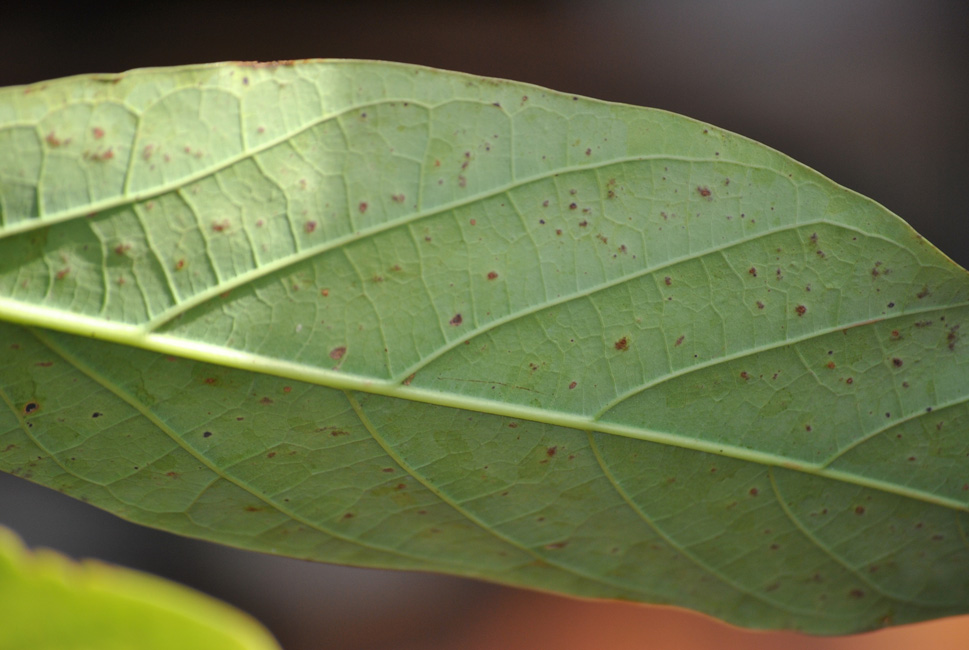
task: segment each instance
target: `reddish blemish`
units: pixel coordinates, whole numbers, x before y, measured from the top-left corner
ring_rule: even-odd
[[[700,195],[702,197],[706,198],[711,196],[711,192],[707,187],[703,186],[704,187],[697,187],[697,191]]]
[[[750,379],[751,378],[748,372],[744,371],[741,371],[740,376],[740,378],[746,381]]]
[[[552,446],[547,448],[546,453],[547,457],[553,457],[556,455],[557,451],[557,446]]]
[[[413,373],[403,380],[402,384],[406,386],[410,385],[413,380],[416,376],[416,373]]]
[[[570,203],[569,208],[570,210],[574,210],[578,207],[576,203],[575,202],[571,202],[573,203]]]
[[[459,313],[453,316],[449,323],[452,326],[460,326],[463,322],[463,316]]]
[[[513,428],[513,429],[518,427],[518,423],[516,422],[510,422],[508,425],[509,428]]]
[[[23,411],[24,415],[28,415],[35,412],[40,409],[40,405],[36,402],[29,402],[24,406]]]
[[[865,508],[862,506],[857,506],[854,511],[856,515],[863,515],[865,512]]]
[[[331,436],[336,437],[344,436],[349,435],[349,432],[341,430],[335,430],[331,431]]]
[[[627,337],[623,337],[615,342],[614,346],[616,350],[620,351],[624,351],[628,350],[628,341]]]
[[[680,335],[675,342],[674,347],[677,347],[681,345],[685,339],[685,335]]]
[[[554,550],[563,548],[567,546],[569,542],[558,542],[554,543],[548,544],[543,548],[550,550]]]
[[[756,496],[760,493],[759,492],[758,488],[754,487],[752,487],[749,491],[750,496]]]
[[[585,151],[585,155],[587,156],[591,156],[591,148],[587,148]]]
[[[571,381],[568,387],[570,390],[576,388],[577,384],[577,382],[575,381]]]
[[[864,591],[860,589],[854,589],[849,592],[849,596],[855,599],[859,599],[864,597]]]
[[[353,513],[345,513],[342,518],[345,519],[343,520],[349,519],[354,517]]]
[[[209,385],[213,385],[217,383],[217,378],[213,377],[208,377],[204,379],[204,383],[208,384]]]
[[[326,297],[327,297],[331,294],[330,293],[329,289],[323,288],[325,289],[321,289],[321,296]]]
[[[175,269],[176,271],[181,270],[184,268],[186,263],[184,259],[178,259],[175,265]]]
[[[361,214],[365,214],[368,208],[368,203],[366,202],[360,202],[358,206],[359,211]]]
[[[274,400],[267,396],[264,396],[264,397],[260,399],[260,403],[264,405],[269,405],[274,403]]]
[[[216,232],[223,232],[229,228],[230,224],[229,219],[223,219],[222,221],[212,222],[212,230]]]
[[[119,255],[124,255],[131,247],[131,245],[126,243],[122,243],[115,247],[114,252]]]
[[[487,275],[487,279],[490,280],[494,280],[498,278],[498,273],[494,271],[490,271]]]
[[[764,303],[763,302],[758,300],[757,302],[756,300],[756,305],[758,308],[759,309],[764,309],[765,307]]]
[[[70,268],[64,268],[56,272],[55,276],[57,280],[62,280],[70,274]]]
[[[340,346],[331,350],[329,353],[330,358],[334,360],[338,360],[342,359],[348,349],[344,346]]]
[[[105,135],[105,131],[97,126],[92,129],[93,138],[97,140],[101,139]]]
[[[826,365],[827,368],[830,369],[834,369],[836,368],[836,364],[832,361],[829,361]]]
[[[317,221],[307,221],[304,227],[306,233],[310,234],[316,230],[317,226]]]
[[[469,222],[471,226],[475,226],[476,224],[476,220],[471,218]]]
[[[58,139],[52,130],[46,137],[46,141],[49,146],[53,148],[56,148],[62,145],[62,140]]]
[[[795,309],[795,311],[799,317],[803,316],[806,312],[807,310],[805,306],[803,305],[798,305]]]
[[[389,468],[383,468],[381,471],[385,473],[393,473],[395,469],[387,467]]]
[[[277,454],[277,452],[273,451],[266,454],[267,459],[268,458],[272,458],[276,456]]]
[[[748,269],[748,273],[753,277],[757,277],[757,271],[755,267],[751,267]]]
[[[852,384],[853,382],[853,378],[850,377],[846,379],[846,383],[848,384]]]
[[[284,386],[283,389],[283,393],[290,393],[292,389],[290,386]]]
[[[586,220],[584,220],[579,223],[579,226],[583,228],[587,227],[588,223]]]
[[[899,358],[893,358],[892,361],[893,366],[897,368],[902,366],[903,365],[903,361]]]
[[[672,280],[670,276],[665,276],[664,279],[664,284],[667,286],[671,286],[672,282]]]

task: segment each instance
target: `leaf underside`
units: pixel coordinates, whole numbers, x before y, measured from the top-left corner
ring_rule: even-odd
[[[748,627],[846,633],[969,611],[969,411],[969,357],[959,329],[969,313],[969,277],[889,211],[764,146],[682,116],[560,94],[532,86],[397,64],[312,60],[280,65],[225,64],[80,77],[0,90],[0,445],[0,469],[50,486],[139,523],[260,551],[346,564],[446,572],[573,595],[681,605]]]

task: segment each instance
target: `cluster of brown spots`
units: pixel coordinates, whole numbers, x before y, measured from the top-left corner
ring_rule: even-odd
[[[948,348],[950,351],[954,351],[955,346],[959,339],[958,331],[960,326],[956,325],[948,329],[947,338]]]
[[[741,371],[739,377],[740,375],[740,378],[746,381],[748,381],[751,377],[747,371]]]
[[[450,319],[449,324],[456,327],[461,325],[463,322],[463,318],[461,314],[457,313]]]
[[[329,353],[330,358],[337,361],[343,358],[347,350],[346,346],[339,346],[332,349]]]
[[[892,359],[892,362],[893,366],[897,368],[902,367],[903,363],[903,361],[899,358],[896,357]]]
[[[615,349],[619,351],[624,351],[628,350],[629,346],[628,340],[625,336],[617,340],[614,344]]]
[[[398,194],[395,194],[391,195],[391,198],[394,202],[399,203],[403,203],[405,200],[405,195],[402,193]]]
[[[664,283],[667,287],[672,285],[672,278],[669,276],[665,276],[664,279]]]
[[[263,396],[259,401],[260,404],[266,405],[270,405],[274,403],[273,399],[267,396]]]
[[[748,270],[748,274],[756,278],[757,276],[757,271],[755,267],[750,267]]]
[[[711,195],[711,191],[705,186],[697,186],[696,190],[702,198],[708,198],[708,200]]]

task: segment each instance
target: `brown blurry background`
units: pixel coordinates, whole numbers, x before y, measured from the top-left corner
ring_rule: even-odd
[[[683,0],[518,0],[514,2],[273,2],[127,3],[123,10],[80,1],[68,7],[40,1],[6,5],[0,16],[0,87],[75,74],[213,61],[336,57],[396,60],[530,82],[568,92],[679,112],[746,135],[786,153],[892,209],[963,266],[969,266],[967,211],[969,196],[969,3],[925,0],[733,0],[726,2]],[[341,650],[629,649],[633,648],[839,650],[969,647],[969,616],[853,637],[828,639],[741,631],[681,610],[571,600],[448,577],[333,567],[247,553],[140,528],[40,487],[0,473],[0,523],[18,531],[30,545],[52,546],[77,557],[97,557],[174,578],[247,609],[272,629],[287,650],[330,648]]]

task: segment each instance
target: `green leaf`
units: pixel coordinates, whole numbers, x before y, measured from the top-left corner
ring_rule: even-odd
[[[83,649],[118,650],[137,648],[145,650],[178,648],[187,650],[202,649],[270,650],[279,648],[267,631],[247,615],[207,596],[153,576],[90,560],[77,564],[52,551],[27,552],[18,538],[0,526],[0,646],[7,650]]]
[[[961,327],[969,311],[969,276],[887,210],[762,145],[684,117],[555,93],[532,86],[395,64],[335,61],[272,65],[227,64],[77,77],[0,93],[0,268],[0,391],[0,469],[29,478],[141,523],[250,549],[346,564],[440,571],[581,596],[682,605],[746,626],[843,633],[969,611],[968,357]]]

